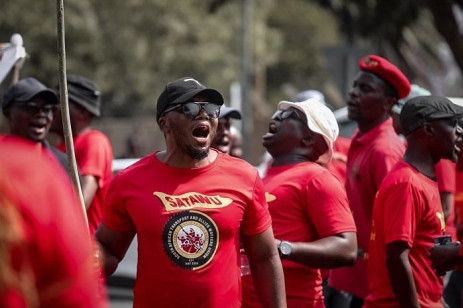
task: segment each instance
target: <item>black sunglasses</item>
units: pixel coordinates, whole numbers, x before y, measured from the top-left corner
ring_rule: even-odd
[[[206,112],[207,116],[211,118],[218,118],[220,111],[220,105],[212,103],[206,102],[188,102],[183,104],[179,104],[169,108],[164,111],[163,115],[171,111],[180,111],[180,107],[182,108],[181,110],[186,117],[190,119],[193,119],[197,117],[202,109]]]
[[[16,103],[12,105],[18,107],[29,114],[33,115],[38,113],[42,111],[47,114],[52,113],[57,109],[57,108],[56,104],[42,104],[44,105],[31,101],[27,102],[16,102]]]
[[[291,118],[295,120],[298,120],[303,122],[303,120],[300,116],[295,110],[287,109],[285,110],[280,110],[276,111],[272,117],[272,119],[284,120],[285,119]]]

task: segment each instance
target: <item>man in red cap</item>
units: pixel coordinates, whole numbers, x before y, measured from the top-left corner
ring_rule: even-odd
[[[390,116],[390,109],[398,100],[407,96],[410,91],[410,83],[401,71],[394,65],[384,58],[374,55],[369,55],[360,59],[358,66],[360,70],[355,78],[353,86],[349,92],[347,104],[349,118],[358,124],[358,130],[354,135],[347,159],[346,176],[346,191],[357,228],[358,256],[356,264],[352,267],[348,267],[332,270],[329,282],[332,293],[328,298],[328,303],[332,303],[337,307],[342,307],[338,300],[343,297],[344,306],[350,300],[350,307],[361,307],[368,292],[366,274],[366,264],[368,257],[368,246],[371,228],[373,202],[379,186],[391,168],[402,156],[404,152],[404,145],[394,130]],[[343,291],[344,297],[335,296],[342,293],[336,290]]]

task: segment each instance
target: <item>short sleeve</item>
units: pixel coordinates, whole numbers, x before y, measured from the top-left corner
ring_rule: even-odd
[[[112,167],[107,164],[112,164],[112,159],[108,162],[108,158],[112,156],[111,146],[108,139],[102,134],[96,133],[86,135],[81,141],[83,144],[79,144],[79,149],[76,153],[76,159],[78,160],[79,170],[82,175],[91,175],[99,179],[98,182],[100,188],[103,184],[103,180],[106,174],[107,170]]]
[[[345,189],[339,180],[328,171],[318,175],[311,180],[306,187],[305,195],[307,216],[311,221],[320,237],[325,237],[330,236],[344,232],[356,232],[355,224],[348,202]]]
[[[135,227],[125,205],[125,200],[124,196],[119,193],[123,190],[120,187],[122,181],[118,174],[111,182],[109,187],[107,193],[104,206],[104,212],[102,222],[106,227],[112,230],[122,232],[135,232]]]
[[[255,181],[250,200],[248,202],[244,215],[243,221],[241,226],[241,230],[244,235],[250,236],[259,234],[267,230],[271,225],[271,218],[268,209],[268,205],[265,199],[265,194],[263,184],[261,179],[256,172]]]
[[[410,183],[397,183],[386,190],[382,192],[382,201],[380,214],[383,218],[383,233],[385,236],[385,243],[387,244],[396,241],[402,241],[407,242],[408,246],[411,247],[414,239],[417,226],[417,216],[420,212],[417,206],[419,206],[420,202],[417,198],[417,194]]]

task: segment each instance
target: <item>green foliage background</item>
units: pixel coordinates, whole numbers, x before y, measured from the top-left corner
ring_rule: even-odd
[[[132,116],[154,112],[156,99],[167,82],[183,76],[192,76],[209,86],[217,88],[229,99],[229,88],[232,82],[240,80],[241,36],[241,1],[227,1],[211,14],[209,8],[210,2],[203,0],[178,1],[174,0],[113,0],[109,1],[87,0],[65,0],[65,21],[67,72],[84,75],[96,81],[103,91],[103,115],[108,116]],[[256,94],[259,101],[272,105],[281,99],[288,99],[283,87],[289,84],[296,90],[311,88],[321,88],[330,77],[325,66],[322,50],[325,46],[338,44],[339,40],[336,19],[331,12],[312,2],[300,0],[256,0],[253,5],[252,42],[253,54],[252,63],[253,81],[264,81],[265,88]],[[49,86],[54,86],[58,82],[56,42],[56,1],[16,0],[2,2],[2,17],[0,21],[0,42],[8,42],[13,33],[21,33],[29,58],[22,69],[21,77],[34,76]]]

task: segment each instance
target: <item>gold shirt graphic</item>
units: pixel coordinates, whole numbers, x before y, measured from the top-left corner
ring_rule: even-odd
[[[233,200],[230,198],[222,197],[218,195],[210,196],[206,195],[196,192],[191,192],[179,195],[172,195],[166,194],[162,192],[153,192],[153,195],[159,198],[162,203],[167,211],[174,211],[192,209],[201,207],[202,208],[222,208],[227,206],[231,204]]]
[[[276,200],[276,196],[273,195],[267,192],[265,194],[266,201],[269,202]]]

